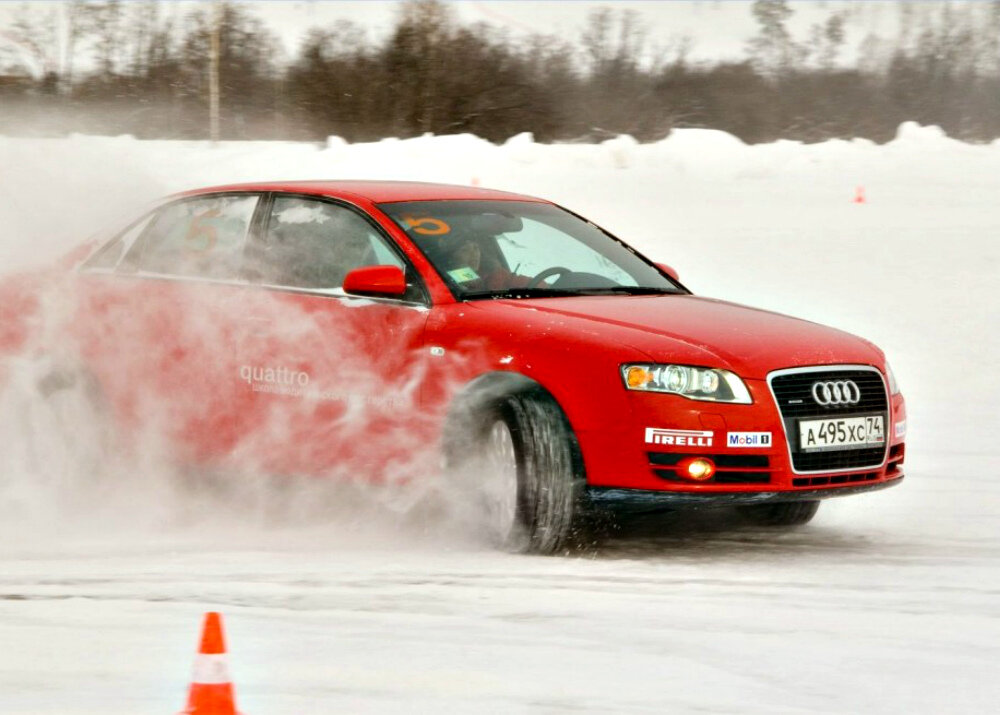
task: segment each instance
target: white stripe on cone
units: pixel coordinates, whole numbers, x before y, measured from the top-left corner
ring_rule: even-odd
[[[195,661],[192,679],[192,684],[213,685],[231,683],[226,660],[226,654],[197,654]]]

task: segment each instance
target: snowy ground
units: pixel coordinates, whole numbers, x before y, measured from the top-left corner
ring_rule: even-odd
[[[997,411],[1000,307],[1000,145],[971,147],[910,125],[888,146],[857,142],[747,147],[720,133],[683,131],[659,144],[640,146],[622,138],[601,146],[542,147],[522,137],[498,148],[465,136],[354,146],[169,144],[118,139],[0,140],[0,264],[7,270],[45,261],[119,213],[169,191],[216,182],[270,178],[421,178],[506,188],[550,197],[596,220],[655,258],[673,264],[693,291],[787,312],[859,333],[886,349],[909,402],[907,482],[887,492],[827,502],[811,525],[789,534],[729,528],[712,516],[634,519],[576,554],[557,558],[512,556],[491,551],[461,527],[391,505],[333,509],[301,523],[262,518],[258,510],[190,500],[174,491],[144,490],[138,473],[116,502],[42,500],[0,517],[0,713],[155,713],[181,708],[201,612],[216,607],[225,613],[240,706],[247,713],[504,711],[509,712],[985,712],[995,710],[1000,642],[1000,460]],[[21,487],[32,477],[14,469],[2,479]],[[856,185],[865,186],[868,204],[852,204]]]

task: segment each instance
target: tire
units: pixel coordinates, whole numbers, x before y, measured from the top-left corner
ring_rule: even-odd
[[[68,494],[74,490],[92,488],[99,478],[111,445],[111,423],[101,391],[95,379],[83,369],[56,365],[44,357],[15,364],[0,401],[0,421],[10,440],[3,466],[8,477],[19,473],[31,483],[22,486]]]
[[[465,468],[464,480],[475,479],[484,503],[487,524],[493,540],[505,549],[525,553],[550,554],[566,546],[576,528],[585,481],[578,444],[564,413],[551,395],[538,387],[499,398],[484,408],[475,416],[469,438],[473,440],[472,458],[464,461],[478,465],[474,472]]]
[[[817,499],[816,501],[802,501],[743,506],[738,508],[745,520],[760,526],[787,527],[800,526],[806,524],[814,517],[818,510],[820,503]]]

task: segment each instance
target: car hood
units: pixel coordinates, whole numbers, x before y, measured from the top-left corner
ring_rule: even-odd
[[[684,363],[714,367],[728,367],[744,377],[762,379],[772,370],[806,365],[841,364],[882,364],[882,354],[871,343],[845,332],[800,319],[723,301],[686,295],[657,295],[653,296],[605,296],[493,301],[486,309],[534,313],[533,323],[548,322],[547,331],[533,331],[533,335],[561,330],[585,331],[604,343],[610,340],[645,353],[653,361]]]

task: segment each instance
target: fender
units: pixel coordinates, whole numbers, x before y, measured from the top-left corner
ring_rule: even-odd
[[[481,375],[465,384],[453,398],[447,410],[442,431],[442,448],[446,462],[452,463],[460,455],[468,451],[469,443],[476,443],[481,436],[477,432],[483,428],[482,416],[505,396],[521,392],[537,390],[550,397],[559,407],[576,442],[573,425],[558,399],[543,385],[530,377],[514,371],[493,371]],[[579,457],[579,447],[575,449]]]

